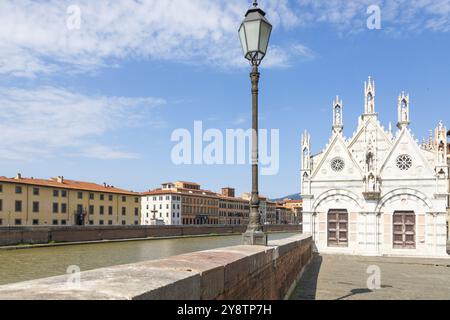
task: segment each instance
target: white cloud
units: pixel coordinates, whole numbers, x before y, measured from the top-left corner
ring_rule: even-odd
[[[366,12],[367,8],[371,5],[378,5],[381,10],[381,16],[383,28],[390,32],[398,34],[406,32],[421,32],[425,31],[444,32],[450,31],[450,0],[354,0],[350,1],[346,0],[328,0],[324,1],[312,0],[297,0],[298,6],[294,9],[296,10],[298,19],[302,25],[314,25],[323,23],[335,25],[340,32],[357,33],[366,29],[366,23],[368,16]]]
[[[14,88],[0,88],[0,129],[3,137],[0,141],[0,159],[5,160],[23,160],[38,157],[51,157],[56,155],[68,155],[104,159],[122,159],[137,158],[136,154],[118,150],[117,146],[97,143],[99,139],[109,140],[107,134],[123,127],[135,126],[144,119],[150,118],[150,114],[153,108],[165,104],[164,100],[144,97],[133,98],[119,97],[91,96],[82,95],[65,89],[50,87],[42,87],[30,90]]]
[[[73,72],[88,71],[126,59],[155,59],[200,64],[208,64],[225,68],[245,65],[240,48],[237,30],[247,6],[244,0],[213,1],[209,0],[152,0],[130,1],[104,0],[80,0],[75,3],[81,11],[81,29],[69,30],[66,25],[67,19],[73,17],[67,13],[67,8],[74,3],[70,1],[54,0],[43,1],[21,0],[1,0],[0,5],[0,74],[31,77],[56,71]],[[268,0],[263,6],[268,11],[272,23],[276,26],[292,27],[298,23],[297,18],[290,9],[287,0]],[[275,48],[267,60],[267,66],[286,66],[292,57]]]
[[[104,66],[118,65],[125,60],[163,60],[225,68],[245,66],[240,47],[237,30],[251,1],[237,0],[130,0],[123,1],[111,0],[79,0],[75,2],[68,0],[1,0],[0,5],[0,74],[22,77],[33,77],[60,72],[88,72]],[[356,33],[366,30],[367,7],[374,4],[380,5],[383,29],[390,33],[419,32],[426,30],[437,32],[450,32],[450,0],[265,0],[262,4],[275,28],[265,67],[284,67],[292,65],[294,60],[306,51],[291,51],[292,44],[283,45],[279,43],[280,35],[284,30],[320,24],[332,24],[339,32]],[[81,13],[81,29],[72,31],[67,28],[67,8],[74,4],[79,6]],[[305,57],[313,57],[307,49]]]

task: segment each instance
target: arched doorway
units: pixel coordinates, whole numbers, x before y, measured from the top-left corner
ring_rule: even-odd
[[[328,213],[328,227],[327,225],[328,233],[328,247],[348,247],[348,222],[349,220],[348,215],[348,211],[343,209],[330,209]]]
[[[416,216],[414,211],[395,211],[393,215],[393,245],[394,249],[416,249]]]

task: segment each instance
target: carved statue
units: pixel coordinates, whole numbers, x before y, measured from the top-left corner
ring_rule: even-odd
[[[373,155],[372,153],[368,153],[367,158],[367,166],[368,172],[372,172],[374,169],[374,162]]]
[[[408,116],[406,107],[403,107],[402,110],[402,120],[403,122],[407,122],[408,120]]]
[[[376,184],[375,177],[371,174],[369,177],[368,187],[368,191],[371,192],[375,192],[376,190]]]
[[[441,144],[440,142],[438,149],[439,161],[441,163],[445,163],[445,145],[441,140]]]
[[[305,148],[303,152],[303,165],[304,169],[307,169],[309,167],[308,164],[309,159],[308,158],[308,150]]]
[[[336,114],[335,121],[336,125],[340,125],[341,123],[341,112],[339,107],[337,107],[336,110]]]

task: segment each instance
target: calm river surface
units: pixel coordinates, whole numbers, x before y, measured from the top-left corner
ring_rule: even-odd
[[[107,243],[27,249],[13,250],[0,250],[0,285],[66,274],[67,268],[73,265],[78,266],[84,271],[105,267],[158,259],[180,254],[237,245],[241,243],[241,235],[234,236],[224,236],[158,240],[153,240]],[[296,235],[295,233],[278,233],[269,235],[270,240],[280,239]]]

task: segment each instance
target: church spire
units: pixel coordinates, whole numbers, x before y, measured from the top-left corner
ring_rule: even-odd
[[[311,165],[311,138],[309,133],[305,130],[304,134],[302,136],[302,152],[301,175],[301,185],[302,195],[307,195],[311,193],[311,187],[310,189],[311,184],[310,180],[312,168]]]
[[[371,77],[369,75],[368,82],[365,82],[365,109],[364,116],[368,116],[375,115],[375,93],[376,95],[375,83]]]
[[[302,170],[310,170],[310,158],[311,154],[310,149],[311,145],[310,144],[311,140],[310,135],[305,129],[303,136],[302,134],[302,166],[301,164]]]
[[[335,100],[333,102],[333,132],[338,133],[342,133],[343,129],[343,103],[339,96],[336,96]]]
[[[406,127],[410,124],[410,114],[409,101],[410,103],[409,93],[407,96],[404,91],[398,98],[398,123],[397,125],[399,129]]]
[[[437,128],[436,127],[435,136],[436,167],[436,171],[438,178],[443,179],[448,179],[448,171],[449,169],[447,161],[447,156],[448,152],[447,147],[447,131],[442,121],[440,121]]]

